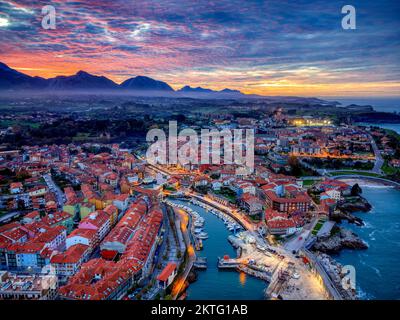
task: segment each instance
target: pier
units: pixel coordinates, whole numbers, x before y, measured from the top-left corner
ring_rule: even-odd
[[[235,259],[230,259],[225,257],[223,258],[218,258],[218,268],[221,269],[235,269],[239,266],[240,262]]]
[[[194,267],[197,269],[206,269],[207,267],[207,258],[205,257],[197,257],[196,261],[194,263]]]
[[[261,271],[253,269],[251,266],[245,266],[247,265],[240,264],[237,268],[238,271],[241,271],[247,274],[255,277],[268,282],[271,280],[271,276],[266,272]]]

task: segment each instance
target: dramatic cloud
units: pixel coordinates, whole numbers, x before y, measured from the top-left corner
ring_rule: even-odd
[[[135,75],[147,75],[167,82],[177,88],[186,84],[204,86],[216,89],[228,87],[250,93],[312,95],[400,95],[400,1],[352,0],[357,12],[357,30],[345,30],[341,29],[341,8],[348,2],[319,0],[309,1],[245,1],[241,0],[199,1],[167,0],[159,1],[123,0],[103,1],[87,0],[63,1],[5,1],[0,2],[0,61],[29,74],[47,77],[63,74],[72,74],[79,70],[104,75],[118,82]],[[57,30],[45,30],[41,28],[41,7],[49,4],[55,5],[57,15]]]

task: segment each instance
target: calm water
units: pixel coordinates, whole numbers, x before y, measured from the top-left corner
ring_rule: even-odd
[[[386,129],[389,129],[394,131],[400,134],[400,124],[381,123],[377,124],[371,123],[360,123],[360,124],[368,126],[374,126]]]
[[[356,215],[362,218],[366,224],[364,227],[359,227],[345,223],[342,225],[351,229],[369,244],[369,249],[360,251],[345,250],[335,257],[340,263],[353,265],[356,269],[356,281],[359,292],[362,299],[400,299],[400,272],[399,268],[400,262],[400,191],[396,189],[387,187],[370,187],[362,186],[363,194],[373,207],[369,213],[360,213]]]
[[[359,97],[322,97],[322,99],[332,101],[336,101],[341,102],[342,106],[346,106],[351,104],[364,105],[369,105],[373,106],[374,110],[384,112],[400,112],[400,97],[365,97],[367,98]]]
[[[199,255],[207,257],[208,267],[205,271],[198,271],[198,280],[190,285],[187,291],[189,300],[202,299],[210,300],[213,299],[226,299],[241,300],[252,299],[257,300],[264,299],[263,291],[267,285],[265,282],[236,271],[220,271],[217,267],[217,259],[227,254],[231,257],[236,257],[236,252],[226,238],[232,233],[227,230],[223,222],[212,214],[207,212],[202,208],[185,202],[181,202],[199,213],[205,220],[204,230],[208,233],[209,237],[207,240],[203,240],[203,250],[196,253]]]

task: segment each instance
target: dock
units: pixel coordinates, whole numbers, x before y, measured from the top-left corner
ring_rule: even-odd
[[[221,269],[236,269],[240,263],[235,259],[218,258],[218,268]]]
[[[253,269],[253,268],[240,264],[242,265],[238,265],[237,270],[240,271],[241,271],[247,274],[268,282],[271,280],[271,275],[266,272],[261,271]]]
[[[197,269],[206,269],[207,267],[207,258],[205,257],[197,257],[195,262],[194,263],[194,267]]]

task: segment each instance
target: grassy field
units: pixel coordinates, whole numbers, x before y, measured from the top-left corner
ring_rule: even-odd
[[[398,173],[400,170],[389,165],[388,162],[389,161],[385,161],[384,165],[382,166],[382,170],[386,175],[390,175]]]
[[[387,134],[394,137],[400,142],[400,133],[399,135],[396,131],[389,129],[385,129],[386,134]]]
[[[313,180],[309,179],[311,180],[303,180],[303,186],[306,187],[310,187],[317,181]]]
[[[315,235],[318,233],[318,232],[322,227],[324,223],[323,221],[319,220],[312,231],[312,234]]]
[[[76,142],[85,141],[89,139],[90,138],[90,134],[88,133],[79,133],[74,137],[71,139]]]
[[[8,127],[17,125],[22,126],[34,128],[39,128],[40,124],[38,123],[26,121],[7,120],[1,120],[0,123],[0,128],[8,128]]]
[[[217,191],[218,190],[214,191],[214,193],[222,196],[229,200],[231,203],[235,203],[236,201],[236,197],[233,193],[233,192],[231,193],[223,190]]]

